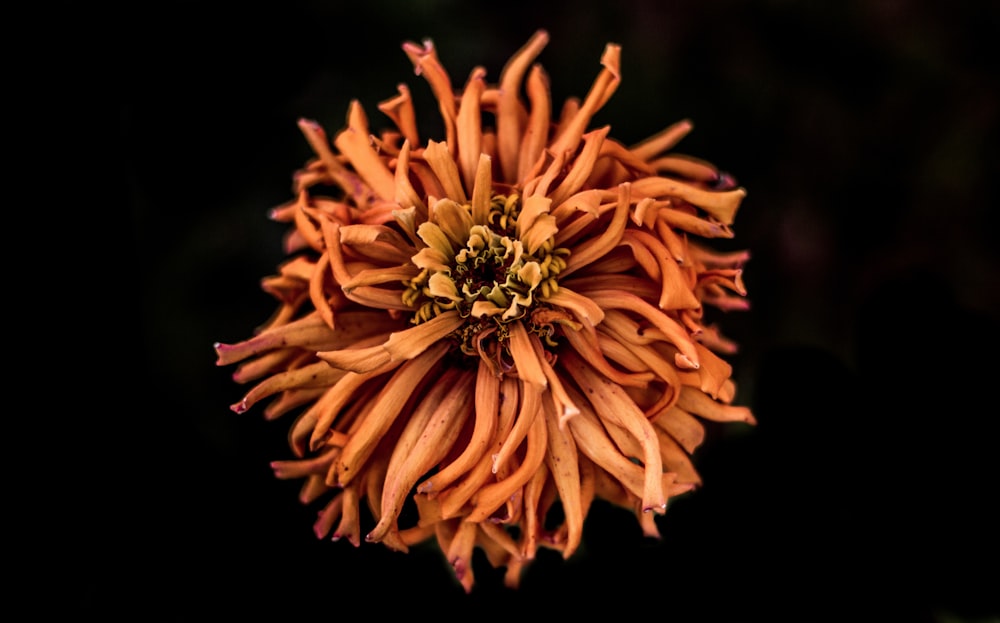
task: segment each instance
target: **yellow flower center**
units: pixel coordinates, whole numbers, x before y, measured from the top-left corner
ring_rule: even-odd
[[[418,234],[430,247],[413,259],[421,271],[414,279],[406,281],[403,302],[416,309],[411,322],[418,324],[428,321],[444,311],[457,310],[467,323],[455,333],[462,351],[469,355],[482,355],[480,342],[490,336],[501,344],[507,337],[507,323],[523,318],[528,311],[546,306],[538,299],[547,297],[558,290],[558,276],[565,267],[569,249],[555,247],[551,235],[532,251],[518,236],[517,222],[521,209],[520,197],[515,194],[505,195],[495,194],[492,198],[486,222],[478,224],[473,221],[471,204],[442,203],[440,219],[432,219],[420,226]],[[528,330],[542,331],[529,321]]]

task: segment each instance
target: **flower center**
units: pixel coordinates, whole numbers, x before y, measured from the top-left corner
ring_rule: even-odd
[[[444,311],[457,310],[467,323],[455,333],[462,351],[469,355],[483,355],[483,341],[490,338],[501,344],[507,337],[507,323],[523,318],[530,310],[548,307],[538,300],[558,291],[558,276],[565,267],[569,249],[555,247],[551,236],[530,253],[518,235],[517,223],[521,208],[520,196],[494,194],[485,224],[472,221],[472,205],[449,204],[453,214],[423,224],[418,233],[430,246],[432,259],[415,255],[414,263],[423,270],[414,279],[406,281],[403,302],[416,309],[411,322],[418,324],[428,321]],[[528,329],[542,334],[543,328],[534,326],[529,317]],[[547,338],[550,329],[544,331]]]

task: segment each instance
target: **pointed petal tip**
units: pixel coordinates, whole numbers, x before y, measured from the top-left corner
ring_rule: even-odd
[[[642,509],[644,513],[654,512],[657,514],[664,514],[667,507],[666,501],[646,506]]]
[[[675,353],[675,363],[679,368],[683,369],[696,370],[700,369],[700,363],[681,353]]]

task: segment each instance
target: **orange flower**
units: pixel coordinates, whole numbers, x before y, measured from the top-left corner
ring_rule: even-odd
[[[703,240],[733,237],[731,224],[746,192],[708,162],[667,152],[693,127],[684,120],[629,148],[609,137],[609,127],[589,129],[592,118],[619,86],[620,46],[607,45],[594,86],[582,101],[572,99],[554,112],[545,73],[534,61],[549,40],[540,30],[510,59],[495,85],[478,66],[457,93],[430,40],[402,47],[437,98],[445,129],[445,140],[421,142],[408,87],[378,107],[396,126],[375,136],[359,103],[350,104],[346,126],[330,140],[316,122],[298,122],[316,155],[295,177],[295,199],[273,211],[273,219],[293,225],[285,242],[290,259],[261,285],[280,302],[276,314],[251,338],[235,344],[215,344],[219,365],[239,364],[233,379],[254,385],[232,409],[241,413],[266,398],[265,418],[298,413],[289,436],[293,458],[272,463],[277,478],[302,478],[301,502],[324,504],[314,527],[317,537],[377,542],[401,551],[434,538],[467,591],[473,586],[472,553],[478,546],[513,588],[540,546],[555,548],[568,558],[579,546],[587,512],[597,499],[631,509],[647,535],[659,536],[655,515],[665,512],[669,500],[701,484],[690,456],[705,438],[705,420],[754,423],[749,409],[732,404],[736,389],[724,356],[736,348],[704,319],[705,305],[725,310],[746,308],[741,272],[748,253],[715,253]]]

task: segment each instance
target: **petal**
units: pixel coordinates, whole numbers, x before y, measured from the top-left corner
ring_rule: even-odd
[[[601,349],[597,336],[585,330],[579,331],[564,331],[563,333],[573,350],[587,360],[595,368],[608,378],[623,386],[644,387],[655,377],[647,371],[633,373],[626,373],[611,365],[606,359]]]
[[[426,247],[417,252],[410,261],[418,268],[430,271],[438,271],[450,274],[451,270],[450,263],[453,257],[452,253],[444,252],[434,247]],[[440,231],[435,224],[430,226]]]
[[[485,88],[485,80],[486,70],[482,67],[475,67],[472,72],[466,85],[457,114],[457,149],[460,173],[466,189],[471,193],[475,183],[477,165],[482,151],[482,137],[480,99]]]
[[[473,509],[465,519],[470,522],[484,521],[506,502],[529,481],[539,467],[544,462],[547,445],[547,430],[544,417],[539,414],[541,401],[538,401],[539,407],[530,419],[531,424],[525,436],[526,442],[526,451],[522,462],[512,473],[502,480],[483,486],[475,496]]]
[[[619,186],[618,202],[613,216],[605,231],[599,237],[589,239],[574,247],[566,266],[562,273],[563,277],[608,253],[611,249],[618,245],[624,232],[628,218],[629,199],[630,193],[629,184],[625,183]]]
[[[390,355],[380,344],[364,348],[347,348],[338,350],[317,352],[317,356],[330,366],[343,371],[348,371],[360,374],[370,372],[388,364],[392,360]]]
[[[555,414],[559,428],[564,428],[568,419],[579,413],[579,409],[570,397],[563,385],[562,380],[546,357],[544,349],[540,341],[536,339],[531,341],[537,358],[548,383],[552,403],[556,408]],[[544,404],[549,405],[548,400]]]
[[[418,356],[405,362],[392,374],[352,433],[350,439],[344,447],[336,463],[336,469],[333,475],[339,486],[344,486],[359,475],[364,464],[371,456],[380,441],[392,425],[411,396],[413,388],[435,369],[448,349],[446,344],[440,343],[422,351]],[[313,442],[318,441],[318,436],[314,433]]]
[[[497,149],[504,183],[513,183],[517,181],[519,151],[522,139],[521,116],[521,105],[518,99],[523,77],[532,61],[539,55],[550,39],[546,30],[537,30],[525,45],[510,58],[500,74],[499,97],[497,104]]]
[[[415,250],[398,232],[389,227],[382,225],[342,225],[339,230],[341,244],[350,245],[355,251],[369,258],[387,263],[400,264],[408,263]]]
[[[422,46],[409,42],[404,43],[402,48],[413,64],[415,74],[423,76],[431,87],[434,94],[437,99],[444,123],[447,143],[453,147],[455,143],[455,121],[456,115],[454,94],[449,76],[439,60],[433,42],[429,39],[425,39]]]
[[[395,194],[395,182],[392,173],[378,155],[372,144],[369,134],[367,120],[357,100],[351,102],[348,118],[348,126],[336,136],[334,143],[339,151],[349,159],[354,169],[372,189],[379,198],[393,201]]]
[[[749,408],[727,404],[715,400],[701,390],[688,386],[683,386],[677,405],[684,410],[699,416],[705,419],[722,422],[744,422],[752,425],[757,423]]]
[[[689,454],[694,452],[703,442],[705,438],[705,426],[693,416],[679,407],[675,406],[652,420],[654,424],[670,434],[684,449]]]
[[[523,239],[539,217],[548,214],[552,202],[550,198],[544,196],[532,195],[522,199],[521,208],[515,228],[515,232],[518,237]]]
[[[574,379],[579,387],[586,388],[589,400],[600,418],[621,427],[630,433],[643,449],[641,457],[644,468],[645,478],[642,497],[643,511],[663,512],[666,507],[666,499],[662,486],[662,461],[656,436],[653,426],[638,407],[619,386],[596,372],[577,355],[571,351],[560,358],[560,362]]]
[[[275,348],[292,346],[313,348],[325,343],[335,334],[325,323],[318,313],[313,313],[284,325],[267,330],[250,339],[234,344],[215,343],[214,347],[218,358],[216,364],[220,366],[227,365]]]
[[[465,521],[459,524],[454,536],[445,551],[445,555],[454,572],[456,579],[462,586],[466,593],[470,593],[474,584],[474,577],[472,561],[473,553],[476,543],[477,523]]]
[[[603,320],[604,314],[600,306],[596,304],[590,299],[561,286],[558,290],[543,298],[544,302],[569,311],[578,319],[585,322],[591,326],[595,326]]]
[[[654,236],[644,231],[638,230],[630,230],[627,234],[630,238],[635,239],[645,247],[656,261],[660,275],[658,279],[661,289],[658,305],[661,309],[698,308],[700,304],[692,289],[688,287],[680,268],[668,249]]]
[[[437,298],[439,297],[454,301],[461,301],[462,299],[453,280],[445,274],[439,272],[431,275],[427,285],[430,296]]]
[[[621,452],[608,435],[607,431],[593,410],[592,403],[581,399],[578,403],[581,407],[580,414],[570,419],[568,423],[581,456],[586,456],[598,468],[595,473],[606,472],[628,492],[641,498],[647,483],[652,482],[646,475],[646,470]],[[651,499],[665,499],[665,496],[656,495],[655,490]],[[653,483],[654,490],[658,486],[662,492],[662,484]]]
[[[746,190],[741,188],[725,191],[717,191],[705,190],[695,185],[665,177],[647,177],[633,182],[633,191],[639,196],[668,197],[677,197],[703,209],[710,214],[724,225],[731,225],[734,220],[735,214],[746,194]]]
[[[540,388],[546,388],[547,380],[536,352],[534,344],[539,338],[529,335],[523,323],[518,320],[507,325],[509,329],[509,349],[517,370],[518,378],[525,382]]]
[[[415,112],[409,88],[405,84],[399,83],[397,87],[399,95],[381,102],[378,106],[379,110],[390,118],[396,125],[404,137],[404,142],[413,145],[420,144]]]
[[[476,225],[484,225],[488,223],[492,193],[492,162],[490,156],[481,153],[477,166],[471,204],[472,223]]]
[[[582,105],[550,147],[550,152],[557,153],[565,151],[575,151],[582,135],[594,114],[604,105],[617,88],[620,82],[620,46],[615,44],[607,44],[601,59],[602,69]]]
[[[358,286],[344,293],[350,300],[362,306],[371,308],[384,310],[413,311],[412,307],[403,300],[404,289],[388,289],[371,286]]]
[[[548,432],[547,463],[559,495],[560,502],[564,513],[567,535],[562,554],[564,558],[570,557],[578,548],[582,540],[585,512],[583,508],[581,481],[577,448],[571,430],[566,427],[564,419],[546,408],[544,415]]]
[[[410,168],[410,157],[411,145],[410,141],[405,141],[396,160],[396,168],[394,174],[394,179],[396,187],[395,199],[402,208],[415,208],[421,215],[426,216],[427,209],[420,196],[414,188],[409,178]]]
[[[710,163],[690,156],[680,155],[672,155],[651,160],[648,165],[657,173],[675,174],[688,179],[707,184],[715,183],[719,178],[719,173],[716,167]]]
[[[474,409],[475,423],[471,434],[459,456],[440,469],[417,487],[417,491],[421,493],[438,492],[446,488],[467,472],[484,456],[496,430],[500,398],[500,377],[494,374],[492,367],[487,361],[479,359],[475,388]]]
[[[428,221],[419,226],[417,232],[419,237],[430,247],[442,255],[448,258],[454,258],[455,249],[449,238],[443,230],[438,224]]]
[[[443,518],[456,517],[468,501],[493,475],[494,456],[500,449],[512,430],[520,405],[520,390],[522,383],[512,376],[506,376],[501,379],[500,395],[502,398],[498,415],[496,431],[489,449],[466,477],[453,487],[441,493],[441,513]]]
[[[547,76],[540,66],[535,65],[529,74],[526,86],[526,90],[530,104],[530,112],[520,145],[515,182],[520,184],[524,182],[528,174],[544,156],[544,151],[548,138],[548,129],[551,122],[551,115],[552,107]]]
[[[592,171],[602,146],[610,130],[610,126],[606,126],[583,135],[584,145],[574,160],[572,166],[556,189],[550,194],[553,205],[559,205],[566,199],[581,189]]]
[[[686,119],[673,124],[657,134],[631,147],[630,151],[639,159],[648,162],[661,153],[673,147],[693,129],[693,125],[690,120]]]
[[[440,200],[433,205],[431,211],[431,218],[451,242],[452,248],[460,248],[465,245],[469,235],[469,231],[474,225],[472,216],[466,207],[450,199],[445,198]]]
[[[598,305],[605,309],[626,309],[639,314],[650,322],[665,335],[666,339],[672,343],[680,350],[677,361],[678,367],[683,368],[697,369],[699,365],[698,353],[693,341],[686,331],[677,321],[640,298],[630,293],[613,290],[602,290],[589,293],[590,298]]]
[[[458,167],[445,144],[431,140],[424,151],[424,158],[438,179],[444,192],[444,196],[462,204],[467,202],[466,194],[460,178]]]
[[[472,406],[469,396],[475,377],[461,368],[447,368],[437,382],[430,384],[428,391],[410,413],[392,448],[384,479],[385,483],[381,499],[381,511],[376,525],[366,537],[366,541],[381,541],[392,528],[398,530],[397,521],[405,500],[421,476],[430,470],[443,459],[454,443],[465,420],[471,414]]]
[[[291,389],[325,387],[332,385],[345,373],[341,370],[334,370],[324,362],[318,362],[313,364],[284,371],[270,376],[255,386],[244,396],[242,400],[231,407],[234,412],[239,413],[245,412],[262,399]]]

